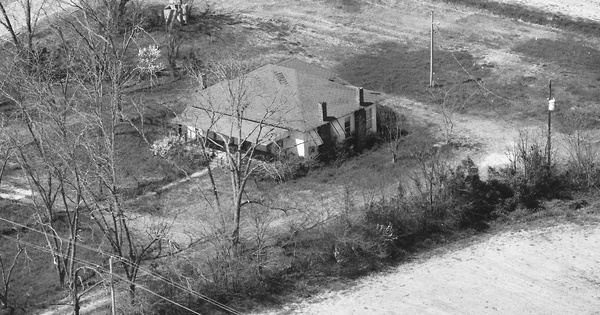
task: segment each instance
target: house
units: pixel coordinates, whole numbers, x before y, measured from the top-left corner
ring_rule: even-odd
[[[296,59],[290,59],[278,64],[268,64],[240,77],[220,82],[194,93],[188,100],[189,105],[176,119],[182,135],[191,140],[203,134],[216,141],[237,144],[242,141],[248,144],[255,143],[257,151],[274,154],[285,151],[301,157],[314,157],[334,141],[341,141],[352,136],[361,136],[377,131],[375,103],[380,99],[379,93],[371,92],[359,87],[352,86],[337,77],[335,73],[319,66]]]

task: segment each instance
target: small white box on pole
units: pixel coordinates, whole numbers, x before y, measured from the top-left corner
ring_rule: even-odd
[[[548,108],[549,111],[554,111],[555,109],[555,98],[551,98],[553,99],[549,99]]]

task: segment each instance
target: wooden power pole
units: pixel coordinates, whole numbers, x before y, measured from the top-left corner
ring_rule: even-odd
[[[114,290],[113,268],[113,258],[111,255],[109,258],[110,283],[111,301],[112,315],[116,315],[115,297]]]
[[[552,80],[550,80],[549,83],[548,112],[548,130],[547,151],[547,162],[549,168],[551,165],[551,129],[552,111],[554,111],[555,101],[552,97]]]
[[[431,29],[430,34],[431,32],[430,47],[430,80],[429,85],[430,87],[434,87],[433,71],[434,53],[434,11],[431,11]]]

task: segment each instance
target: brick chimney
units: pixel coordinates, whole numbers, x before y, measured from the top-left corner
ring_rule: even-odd
[[[357,90],[357,102],[359,106],[363,106],[364,102],[364,91],[363,87],[358,87]]]
[[[327,103],[325,102],[319,102],[318,105],[318,109],[321,115],[322,122],[323,121],[327,121],[328,114],[327,113]]]

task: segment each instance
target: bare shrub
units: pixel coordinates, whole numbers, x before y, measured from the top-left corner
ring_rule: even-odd
[[[597,187],[600,183],[600,168],[597,164],[599,153],[597,147],[594,146],[594,137],[589,129],[593,129],[597,120],[591,117],[590,113],[571,110],[562,116],[561,122],[564,130],[563,138],[568,154],[568,158],[566,162],[566,177],[570,180],[570,184],[577,188],[587,189]]]
[[[425,147],[419,147],[412,152],[412,156],[417,162],[416,170],[410,175],[411,180],[416,192],[413,196],[413,201],[423,213],[422,218],[423,231],[440,231],[446,228],[450,219],[448,211],[446,182],[450,175],[450,167],[448,162],[449,152],[443,147],[437,147],[433,148]]]
[[[540,207],[540,201],[544,199],[556,198],[561,196],[563,185],[561,184],[559,175],[555,165],[548,165],[548,151],[544,143],[545,140],[543,136],[525,133],[520,133],[519,138],[513,149],[509,153],[509,164],[505,167],[497,170],[490,167],[491,178],[495,178],[502,182],[506,183],[514,190],[516,199],[519,204],[531,209]]]
[[[254,176],[261,180],[272,180],[281,183],[302,177],[309,173],[313,169],[319,167],[320,162],[314,159],[298,157],[293,155],[291,156],[281,156],[272,161],[261,161]]]
[[[396,112],[393,108],[382,105],[377,106],[377,115],[378,137],[383,142],[390,152],[392,156],[392,163],[396,163],[398,159],[398,151],[400,150],[400,146],[404,139],[404,137],[408,135],[408,131],[406,130],[407,120],[404,116]]]
[[[479,170],[470,157],[461,162],[456,168],[451,171],[446,186],[448,190],[447,195],[447,200],[452,212],[461,228],[468,228],[483,229],[487,227],[486,222],[496,217],[499,212],[514,210],[514,204],[513,199],[514,193],[512,189],[506,184],[494,179],[487,181],[481,181],[479,174]]]

